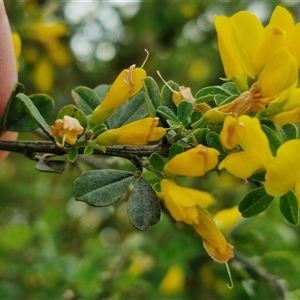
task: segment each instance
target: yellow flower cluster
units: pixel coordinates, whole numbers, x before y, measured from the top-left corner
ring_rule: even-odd
[[[264,27],[256,16],[250,12],[240,11],[231,17],[219,16],[215,16],[214,21],[218,37],[218,45],[226,76],[228,80],[233,80],[242,93],[239,97],[232,102],[222,107],[222,112],[237,115],[247,114],[251,112],[258,112],[274,101],[286,101],[290,98],[296,87],[300,62],[300,23],[295,24],[292,16],[284,7],[277,6],[272,15],[269,24]],[[248,86],[248,82],[252,82],[251,86]]]

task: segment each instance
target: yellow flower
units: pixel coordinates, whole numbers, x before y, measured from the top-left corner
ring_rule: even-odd
[[[62,143],[57,142],[58,145],[62,147],[65,145],[65,142],[70,143],[68,144],[73,145],[77,142],[78,135],[82,134],[84,129],[80,124],[78,120],[72,117],[66,115],[61,119],[57,119],[54,126],[50,126],[52,131],[50,135],[54,137],[57,137],[62,139]]]
[[[246,115],[244,115],[237,118],[237,121],[225,121],[221,134],[221,142],[226,148],[230,145],[234,146],[238,143],[243,151],[231,153],[219,164],[220,171],[224,168],[230,173],[235,176],[244,179],[249,177],[257,171],[266,170],[273,162],[273,157],[270,149],[268,140],[264,132],[262,131],[259,120],[256,118],[252,118]],[[245,132],[239,136],[234,133],[237,131],[241,131],[242,126]],[[231,115],[226,118],[233,118]]]
[[[42,59],[38,61],[34,67],[32,78],[35,85],[39,91],[46,93],[50,91],[51,91],[52,87],[53,87],[55,75],[53,66],[50,61],[46,58],[42,58]]]
[[[218,161],[218,157],[220,154],[216,149],[208,147],[201,145],[199,145],[194,148],[188,150],[175,156],[165,165],[163,170],[164,174],[168,177],[183,176],[202,176],[207,172],[211,170],[217,165]]]
[[[20,57],[22,45],[21,39],[18,33],[17,32],[13,32],[15,33],[12,33],[12,38],[14,50],[16,59],[16,64],[18,72],[20,67],[18,59]]]
[[[160,184],[161,186],[161,191],[160,195],[164,201],[165,205],[172,216],[176,221],[182,221],[190,225],[198,223],[198,211],[197,207],[200,206],[205,208],[212,204],[214,200],[211,194],[209,193],[190,188],[182,187],[179,186],[175,183],[167,179],[163,179]]]
[[[300,65],[300,24],[295,25],[292,17],[288,11],[281,7],[276,7],[273,13],[269,24],[264,28],[258,18],[250,12],[242,11],[235,14],[229,18],[222,16],[215,16],[214,21],[218,36],[218,40],[219,50],[227,79],[232,79],[243,93],[235,100],[222,108],[223,113],[231,113],[235,115],[240,115],[260,111],[267,105],[278,98],[282,92],[291,87],[298,77],[298,69]],[[249,89],[247,86],[247,76],[254,83]]]
[[[167,295],[172,295],[177,294],[183,291],[185,286],[185,276],[184,272],[182,268],[176,265],[172,265],[169,269],[162,280],[160,284],[159,289],[160,294]]]
[[[214,216],[214,220],[216,224],[221,231],[225,231],[229,230],[234,227],[241,218],[241,214],[238,209],[238,206],[234,206],[234,207],[228,209],[224,209],[217,212]]]
[[[298,199],[300,200],[300,162],[299,158],[300,148],[300,139],[287,141],[278,148],[276,157],[274,162],[268,169],[266,173],[265,180],[265,189],[268,194],[275,197],[279,197],[282,196],[294,188]]]
[[[147,118],[129,123],[119,128],[113,129],[108,130],[104,132],[97,137],[97,143],[104,146],[121,145],[145,145],[149,142],[156,141],[162,138],[166,134],[166,130],[162,127],[157,127],[159,123],[159,119],[155,118],[147,117]]]
[[[103,122],[120,106],[128,99],[138,93],[142,89],[143,85],[142,81],[146,76],[146,71],[141,68],[135,68],[134,64],[127,69],[123,70],[118,76],[112,85],[105,98],[97,108],[96,108],[91,116],[90,121],[91,125],[97,125]]]
[[[203,209],[199,209],[198,214],[198,218],[199,222],[194,227],[198,234],[202,237],[203,241],[204,248],[214,261],[221,263],[225,263],[234,256],[233,250],[233,246],[227,242],[225,238],[210,215]]]
[[[281,93],[285,92],[288,88],[292,88],[295,81],[297,80],[298,72],[297,62],[294,56],[284,48],[280,48],[272,54],[268,61],[259,75],[256,82],[251,87],[249,91],[243,92],[240,96],[230,103],[222,107],[221,110],[224,113],[230,113],[237,116],[253,112],[259,112],[267,105],[278,98]]]
[[[227,243],[224,237],[209,214],[203,209],[213,203],[214,199],[209,193],[189,188],[180,187],[173,182],[167,179],[163,179],[161,182],[161,193],[159,194],[163,199],[168,210],[172,216],[177,221],[182,221],[189,225],[193,225],[198,234],[202,237],[204,246],[209,255],[216,261],[223,264],[233,257],[233,247]]]

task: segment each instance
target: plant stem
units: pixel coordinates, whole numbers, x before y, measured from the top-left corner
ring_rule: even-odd
[[[67,153],[69,149],[60,148],[56,146],[53,142],[49,141],[4,141],[0,140],[0,149],[5,151],[21,153],[28,157],[33,157],[37,153],[47,153],[57,155],[63,155]],[[149,157],[153,153],[158,153],[163,154],[163,148],[161,144],[156,145],[130,146],[123,145],[111,146],[106,147],[106,151],[104,152],[100,150],[95,149],[93,155],[102,155],[122,157],[126,158],[134,156],[139,157]],[[78,147],[78,154],[83,154],[85,147]]]

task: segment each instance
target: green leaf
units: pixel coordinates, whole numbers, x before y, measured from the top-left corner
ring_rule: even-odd
[[[202,118],[203,114],[202,112],[197,111],[193,111],[191,115],[191,123],[194,123]]]
[[[173,81],[169,81],[166,83],[170,86],[168,87],[166,84],[162,87],[161,93],[162,105],[167,107],[168,108],[175,114],[177,113],[177,108],[173,101],[172,96],[173,98],[173,92],[169,87],[170,87],[175,91],[179,91],[180,88],[178,84]]]
[[[56,119],[61,119],[66,115],[74,118],[78,120],[81,126],[85,128],[87,124],[86,119],[86,117],[83,111],[75,106],[76,105],[69,104],[71,105],[67,105],[61,108],[57,115]]]
[[[73,194],[76,200],[85,202],[91,205],[99,207],[106,206],[110,205],[119,199],[126,190],[130,184],[134,177],[134,174],[130,172],[115,170],[94,170],[83,173],[79,176],[75,181],[73,185]]]
[[[180,123],[177,118],[177,117],[170,108],[169,108],[165,106],[160,106],[159,108],[158,106],[157,112],[167,120],[168,120],[168,119],[173,121],[178,124],[180,124]]]
[[[144,92],[145,102],[148,114],[151,117],[155,117],[155,112],[158,107],[162,105],[161,97],[159,88],[156,82],[152,77],[148,76],[143,81],[144,88],[145,94]]]
[[[221,87],[224,91],[230,95],[239,95],[240,93],[236,86],[233,82],[225,82],[225,83],[221,85]]]
[[[168,156],[169,160],[170,160],[177,155],[184,152],[184,149],[182,145],[176,143],[172,145],[169,150],[169,154]]]
[[[225,155],[225,153],[221,143],[219,135],[215,132],[209,132],[206,136],[206,142],[208,147],[212,147],[219,151],[221,155],[222,154]]]
[[[226,102],[226,101],[228,98],[228,95],[218,94],[219,95],[215,95],[214,99],[214,103],[215,102],[217,106],[219,106],[223,103]],[[232,96],[229,97],[230,99]]]
[[[100,104],[103,101],[107,94],[111,86],[111,84],[102,84],[98,85],[98,86],[94,88],[94,92],[96,93],[100,100]]]
[[[43,131],[49,136],[50,132],[51,134],[51,129],[49,125],[48,125],[43,117],[40,113],[37,108],[29,97],[24,94],[21,93],[16,96],[16,97],[20,102],[23,106],[34,122],[36,122]]]
[[[90,145],[89,145],[85,147],[84,152],[84,156],[88,156],[93,154],[94,150],[94,147]]]
[[[56,173],[60,174],[64,171],[67,166],[67,162],[66,161],[58,160],[42,159],[37,162],[36,166],[35,166],[37,170],[43,172]]]
[[[152,153],[149,159],[149,162],[151,166],[152,167],[159,172],[162,173],[163,171],[164,166],[166,162],[165,162],[164,158],[160,155],[156,153]]]
[[[263,120],[260,120],[261,125],[264,125],[268,127],[272,130],[274,131],[276,128],[276,127],[275,123],[271,120],[265,119],[261,119]]]
[[[67,157],[68,161],[72,162],[72,163],[76,161],[74,160],[76,160],[78,156],[78,152],[76,147],[71,147],[68,152],[67,155]]]
[[[236,95],[233,95],[224,99],[225,100],[221,101],[220,102],[218,106],[222,106],[231,102],[236,99],[239,95],[235,94]],[[217,97],[219,95],[215,96]],[[216,101],[216,100],[215,98],[215,103]],[[223,99],[219,99],[221,100]]]
[[[231,95],[230,94],[219,86],[211,86],[203,88],[197,92],[195,96],[196,100],[195,101],[196,103],[200,103],[198,99],[204,97],[209,96],[210,98],[211,99],[207,101],[210,101],[214,99],[215,95],[223,95],[227,97]],[[201,102],[203,102],[202,100]]]
[[[264,171],[256,173],[255,173],[248,179],[255,182],[264,182],[265,180],[265,176],[266,172]]]
[[[91,115],[97,106],[101,103],[101,99],[100,99],[95,91],[89,88],[82,86],[78,86],[80,87],[77,87],[71,91],[72,96],[75,102],[77,107],[83,111],[85,115]]]
[[[140,230],[146,230],[149,226],[154,225],[160,220],[161,213],[159,200],[155,192],[152,187],[147,180],[141,177],[135,184],[128,200],[127,207],[127,211],[129,220],[132,225],[136,228]]]
[[[2,121],[2,126],[4,130],[8,130],[18,132],[26,132],[35,130],[39,127],[38,123],[32,118],[20,101],[16,98],[16,94],[24,93],[24,88],[21,84],[17,84],[15,89],[10,99],[7,104]],[[43,118],[49,119],[52,115],[54,107],[54,101],[50,96],[42,94],[37,94],[29,97],[31,101],[37,109]]]
[[[280,198],[280,210],[285,219],[289,222],[294,225],[298,225],[299,219],[298,221],[299,216],[299,212],[297,196],[293,190],[291,190]]]
[[[198,144],[206,144],[206,136],[210,131],[206,128],[196,128],[198,129],[194,130],[188,138],[187,142],[189,143],[193,143],[195,138]]]
[[[184,100],[182,100],[179,104],[177,108],[177,112],[178,120],[181,122],[185,122],[191,115],[193,111],[193,104],[191,102]]]
[[[269,141],[271,151],[273,155],[276,155],[277,151],[277,150],[281,144],[278,138],[272,129],[265,125],[261,125],[262,130],[263,130],[267,137]]]
[[[294,124],[288,123],[281,127],[277,125],[278,132],[279,132],[281,136],[283,141],[285,142],[289,140],[296,139],[298,138],[298,131],[297,127]]]
[[[243,217],[247,218],[252,217],[266,210],[271,203],[274,198],[266,193],[264,187],[259,187],[249,192],[243,199],[240,203],[238,208],[241,213]]]
[[[117,128],[128,123],[145,118],[147,115],[143,92],[140,92],[129,100],[127,101],[118,108],[109,118],[106,122],[108,126],[109,129],[113,128]]]

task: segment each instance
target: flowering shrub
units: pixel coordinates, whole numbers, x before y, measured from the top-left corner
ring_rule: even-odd
[[[65,156],[68,161],[75,162],[78,156],[104,155],[127,158],[135,167],[135,172],[103,168],[84,172],[74,181],[73,192],[75,199],[99,207],[111,205],[129,190],[127,207],[128,217],[132,225],[139,230],[144,230],[160,221],[161,209],[177,221],[192,226],[201,237],[207,253],[218,263],[226,263],[235,255],[228,231],[218,229],[218,215],[221,216],[227,230],[243,218],[250,218],[266,210],[275,197],[279,197],[281,213],[288,222],[297,226],[300,195],[299,175],[300,166],[298,157],[300,148],[296,124],[300,121],[300,95],[297,86],[300,63],[300,27],[285,8],[278,6],[273,12],[269,24],[264,27],[254,14],[243,11],[229,17],[215,16],[214,21],[217,33],[219,49],[226,77],[223,85],[203,87],[193,96],[187,87],[181,87],[173,81],[166,82],[161,90],[155,79],[146,75],[144,68],[129,67],[121,72],[111,86],[101,85],[93,89],[81,86],[71,90],[75,105],[67,105],[59,111],[54,125],[49,125],[47,121],[53,108],[53,100],[48,96],[40,94],[29,97],[25,95],[23,85],[17,84],[1,121],[1,134],[7,130],[19,132],[41,128],[50,140],[41,142],[0,142],[0,149],[21,152],[34,159],[36,153],[49,153],[57,157],[39,157],[37,170],[61,173],[66,166]],[[238,207],[239,215],[234,207],[215,212],[212,208],[217,200],[211,193],[180,186],[176,179],[180,177],[200,177],[209,172],[227,172],[240,179],[253,183],[255,188],[245,195]],[[153,186],[143,175],[146,171],[151,172],[158,178]],[[44,39],[38,35],[40,42],[45,43]]]

